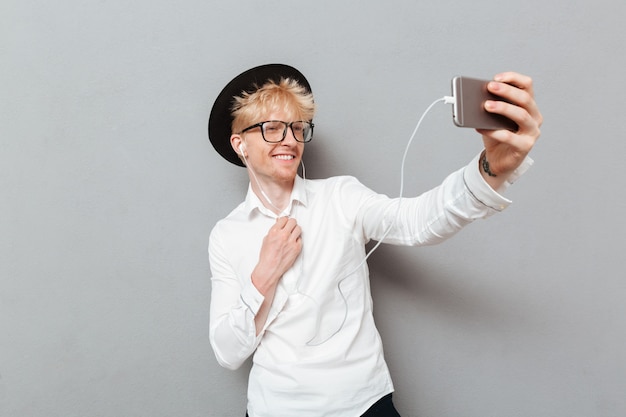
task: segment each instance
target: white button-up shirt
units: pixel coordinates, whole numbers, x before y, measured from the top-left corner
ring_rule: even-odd
[[[359,416],[381,397],[393,391],[393,384],[383,354],[381,339],[374,323],[368,269],[365,261],[365,244],[372,239],[400,245],[429,245],[443,241],[474,220],[487,217],[507,207],[510,201],[491,189],[479,173],[478,155],[468,166],[452,174],[439,186],[415,198],[404,198],[399,201],[372,191],[352,177],[345,176],[319,180],[296,179],[287,213],[296,219],[302,230],[303,250],[292,267],[279,282],[266,324],[257,337],[254,319],[264,299],[251,282],[251,274],[257,262],[263,239],[276,220],[276,215],[265,208],[250,187],[244,202],[216,224],[210,236],[209,254],[212,276],[210,323],[210,340],[219,364],[230,369],[237,369],[250,355],[254,354],[248,389],[248,412],[251,417],[336,417]],[[513,180],[529,167],[532,161],[528,159],[508,181]]]

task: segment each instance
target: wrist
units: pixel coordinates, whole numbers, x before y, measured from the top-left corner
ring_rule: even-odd
[[[497,177],[497,174],[496,174],[491,170],[490,165],[488,161],[486,156],[486,152],[483,152],[483,153],[480,158],[480,166],[483,172],[489,176],[490,177]]]
[[[272,291],[276,286],[279,280],[272,277],[272,274],[267,273],[262,271],[257,267],[252,271],[251,276],[251,280],[252,284],[256,287],[259,292],[265,296]]]

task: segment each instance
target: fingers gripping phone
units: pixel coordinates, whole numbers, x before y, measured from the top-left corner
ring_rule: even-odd
[[[455,100],[453,106],[453,120],[455,124],[460,127],[466,127],[478,129],[486,129],[490,130],[503,129],[514,131],[518,130],[518,125],[507,117],[497,114],[490,113],[484,109],[484,103],[488,100],[494,100],[507,101],[491,93],[487,89],[488,81],[467,77],[459,76],[452,79],[452,93]]]

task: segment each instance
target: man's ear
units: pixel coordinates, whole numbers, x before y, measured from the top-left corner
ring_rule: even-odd
[[[235,152],[239,157],[239,158],[245,166],[246,165],[245,152],[245,145],[241,136],[242,135],[237,134],[233,134],[232,136],[231,134],[230,142],[232,147]]]
[[[232,136],[231,134],[230,142],[233,149],[237,154],[241,157],[245,148],[242,137],[238,134],[233,134]]]

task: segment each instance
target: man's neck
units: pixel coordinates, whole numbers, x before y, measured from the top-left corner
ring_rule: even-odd
[[[254,192],[266,208],[279,216],[286,209],[289,204],[295,181],[295,179],[290,182],[286,182],[282,183],[278,182],[260,183],[261,179],[257,182],[254,177],[251,176],[250,181],[253,192]]]

